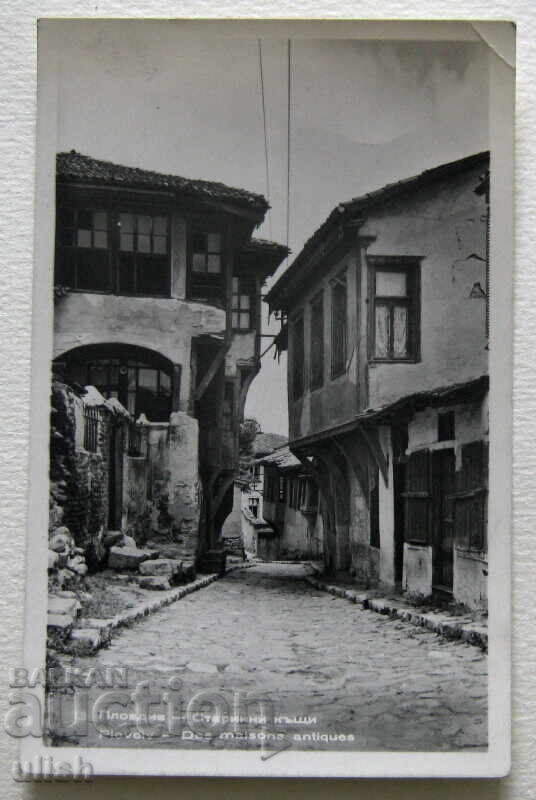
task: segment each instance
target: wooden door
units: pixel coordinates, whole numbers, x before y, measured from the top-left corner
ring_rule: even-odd
[[[453,555],[454,541],[453,518],[453,499],[455,471],[455,455],[453,449],[437,450],[432,453],[432,479],[431,483],[432,507],[432,552],[433,588],[440,591],[452,592],[453,586]]]

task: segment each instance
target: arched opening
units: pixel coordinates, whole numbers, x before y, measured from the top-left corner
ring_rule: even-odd
[[[152,350],[136,346],[123,344],[101,344],[79,347],[67,352],[56,359],[54,364],[67,382],[76,383],[82,386],[94,385],[105,398],[117,398],[133,417],[137,418],[142,412],[150,422],[168,421],[171,413],[174,393],[178,394],[178,387],[173,384],[179,380],[177,372],[168,359]]]

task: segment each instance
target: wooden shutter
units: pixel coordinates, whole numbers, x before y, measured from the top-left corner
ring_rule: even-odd
[[[455,541],[457,546],[464,550],[481,551],[487,549],[487,495],[488,473],[488,448],[486,443],[478,441],[467,444],[462,447],[462,468],[456,474],[456,485],[453,500],[454,507],[453,512]]]
[[[406,471],[406,490],[403,495],[405,499],[405,532],[404,537],[406,542],[422,544],[430,544],[432,523],[431,516],[431,479],[430,454],[428,450],[422,450],[409,455]]]

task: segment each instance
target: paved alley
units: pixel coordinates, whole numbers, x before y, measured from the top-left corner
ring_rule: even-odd
[[[260,743],[272,748],[376,750],[449,750],[487,746],[487,682],[486,655],[476,648],[460,642],[449,642],[424,629],[374,613],[311,587],[304,579],[305,566],[267,562],[229,573],[226,577],[122,631],[109,646],[94,656],[75,660],[83,674],[103,675],[127,667],[129,688],[146,680],[152,695],[150,710],[125,703],[125,689],[119,689],[115,706],[103,700],[103,690],[95,685],[75,692],[88,692],[97,723],[79,743],[88,746],[138,746],[143,735],[143,746],[176,747],[223,747],[258,747]],[[65,719],[69,719],[73,695],[60,695]],[[69,733],[59,725],[55,732]]]

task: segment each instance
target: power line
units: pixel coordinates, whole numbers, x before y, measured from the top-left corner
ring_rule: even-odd
[[[262,53],[262,45],[260,37],[258,40],[259,62],[260,83],[262,108],[263,126],[264,138],[266,185],[267,198],[269,202],[271,197],[269,173],[269,164],[268,143],[267,130],[266,113],[265,98]],[[272,227],[270,210],[268,210],[268,217],[269,235],[272,239]]]
[[[287,118],[287,191],[286,236],[286,241],[287,249],[289,246],[290,216],[290,174],[291,156],[290,152],[291,136],[291,101],[292,97],[291,76],[291,41],[289,38],[288,43],[288,95]],[[287,264],[288,262],[288,255],[287,257]]]

